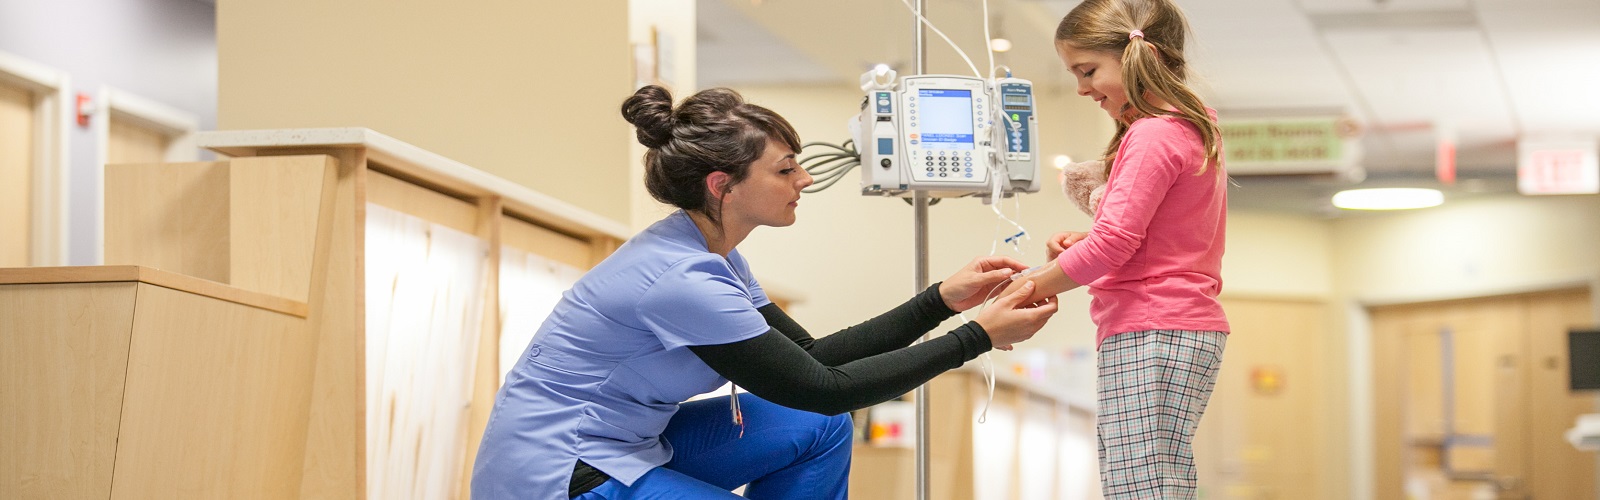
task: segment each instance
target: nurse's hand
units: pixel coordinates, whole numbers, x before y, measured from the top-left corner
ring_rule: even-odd
[[[961,312],[981,304],[1001,287],[1009,283],[1008,279],[1014,274],[1026,270],[1027,266],[1012,258],[1000,256],[986,256],[974,259],[940,284],[939,293],[946,305],[953,311]]]
[[[1030,339],[1058,309],[1058,300],[1053,296],[1047,296],[1030,303],[1037,285],[1029,279],[1014,290],[998,298],[991,304],[986,306],[975,321],[989,334],[993,348],[1000,350],[1010,350],[1012,344]]]
[[[1088,237],[1088,233],[1076,232],[1062,232],[1052,235],[1046,242],[1047,260],[1054,261],[1067,248],[1080,241]]]

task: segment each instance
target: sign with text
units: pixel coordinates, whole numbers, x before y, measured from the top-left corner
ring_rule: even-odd
[[[1248,119],[1225,119],[1221,121],[1224,147],[1224,156],[1229,172],[1235,174],[1283,174],[1320,173],[1340,170],[1354,165],[1357,148],[1353,144],[1354,127],[1345,119],[1334,117],[1318,118]]]
[[[1523,141],[1518,143],[1518,189],[1520,193],[1531,195],[1591,194],[1600,193],[1600,162],[1597,158],[1597,144],[1594,139],[1566,141]]]

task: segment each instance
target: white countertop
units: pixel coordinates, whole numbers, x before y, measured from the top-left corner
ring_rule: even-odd
[[[256,155],[263,149],[322,147],[365,149],[369,159],[394,168],[412,169],[436,176],[442,176],[502,197],[509,207],[523,208],[536,212],[542,217],[554,217],[562,220],[549,222],[564,226],[578,226],[621,240],[628,238],[634,233],[624,224],[588,211],[566,202],[443,156],[366,128],[320,128],[199,132],[195,136],[196,145],[224,155],[239,157]]]

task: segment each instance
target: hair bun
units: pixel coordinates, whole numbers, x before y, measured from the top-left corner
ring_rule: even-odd
[[[621,111],[623,117],[636,127],[636,136],[639,142],[649,148],[659,148],[671,140],[673,127],[675,123],[672,106],[672,96],[665,88],[655,85],[649,85],[639,89],[622,104]]]

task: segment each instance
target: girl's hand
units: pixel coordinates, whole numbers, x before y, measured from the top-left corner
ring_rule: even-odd
[[[1031,296],[1035,293],[1036,285],[1031,281],[1025,281],[1013,291],[1002,296],[983,310],[975,321],[988,333],[995,349],[1010,350],[1012,344],[1030,339],[1058,309],[1058,302],[1054,296],[1048,296],[1033,302]]]
[[[1088,237],[1088,233],[1076,232],[1063,232],[1052,235],[1046,242],[1048,260],[1055,261],[1065,249],[1082,240]]]
[[[1008,279],[1013,275],[1028,268],[1017,260],[1001,256],[986,256],[976,258],[941,283],[939,287],[939,292],[947,307],[954,311],[961,312],[976,306],[985,301],[996,288],[1008,284]]]

